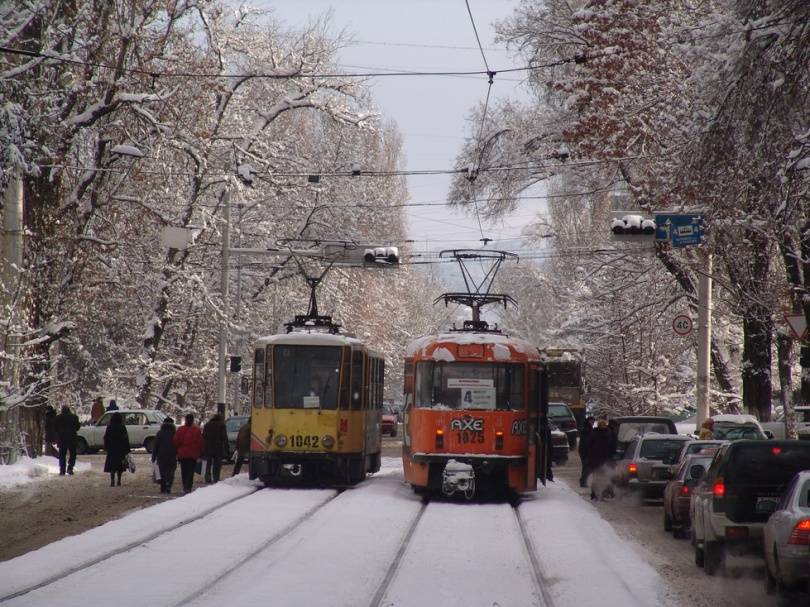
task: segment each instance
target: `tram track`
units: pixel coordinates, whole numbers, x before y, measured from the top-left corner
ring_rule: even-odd
[[[167,533],[173,532],[185,526],[200,520],[222,509],[248,497],[263,489],[262,487],[256,487],[253,491],[233,498],[200,511],[192,517],[186,518],[174,524],[158,529],[153,532],[114,549],[107,550],[94,558],[63,570],[27,587],[11,592],[0,597],[0,604],[48,586],[82,571],[90,568],[111,558],[125,553],[154,540]]]
[[[276,544],[297,530],[320,511],[337,498],[343,493],[344,489],[337,489],[334,495],[320,503],[313,506],[276,533],[261,545],[232,564],[215,578],[179,601],[172,603],[170,607],[181,607],[191,603],[213,589],[235,571],[265,551],[269,550]]]
[[[537,557],[531,537],[527,530],[525,523],[519,508],[519,504],[512,504],[512,510],[514,514],[517,527],[521,537],[524,550],[531,569],[533,583],[540,599],[542,607],[554,607],[554,601],[548,590],[548,580]]]
[[[427,508],[429,501],[424,500],[403,538],[394,557],[370,602],[368,607],[380,607],[385,596],[396,574],[404,555]]]

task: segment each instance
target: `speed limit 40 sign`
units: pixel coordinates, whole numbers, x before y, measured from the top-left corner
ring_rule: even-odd
[[[693,332],[693,323],[691,318],[686,315],[677,315],[672,322],[673,331],[680,336],[687,336]]]

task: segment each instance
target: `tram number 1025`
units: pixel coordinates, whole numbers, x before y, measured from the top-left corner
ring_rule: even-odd
[[[458,443],[462,444],[479,443],[484,443],[484,433],[481,431],[458,431],[456,434]]]
[[[320,445],[320,441],[318,436],[310,435],[290,435],[290,446],[297,448],[318,448]]]

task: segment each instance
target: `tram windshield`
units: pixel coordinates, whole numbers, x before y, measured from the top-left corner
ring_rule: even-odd
[[[279,408],[306,409],[337,409],[342,348],[332,346],[277,345],[274,348],[274,368],[275,394],[274,407]]]
[[[416,375],[416,407],[437,409],[508,410],[518,410],[524,408],[524,393],[523,366],[519,364],[421,361],[417,364]]]

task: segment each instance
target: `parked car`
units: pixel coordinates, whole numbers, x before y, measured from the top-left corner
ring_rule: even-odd
[[[676,460],[671,469],[672,473],[675,474],[678,468],[685,458],[691,455],[701,454],[707,456],[711,459],[716,452],[727,441],[719,440],[693,440],[684,444]]]
[[[397,436],[398,417],[396,411],[388,405],[384,405],[383,408],[381,420],[381,433],[384,435],[388,435],[393,437]]]
[[[640,436],[651,432],[661,434],[678,434],[675,424],[671,419],[665,417],[651,416],[626,416],[612,419],[609,425],[613,428],[616,435],[616,459],[620,458],[624,453],[628,444],[637,436]]]
[[[763,530],[767,590],[772,591],[778,588],[791,588],[807,582],[810,571],[810,499],[810,471],[802,471],[795,476],[784,494],[776,510],[772,513]]]
[[[163,420],[167,416],[160,410],[122,409],[117,411],[106,411],[95,424],[83,426],[78,430],[77,445],[77,452],[81,454],[96,452],[104,448],[104,435],[112,415],[117,412],[121,414],[128,434],[131,448],[138,448],[143,447],[151,454],[153,442]]]
[[[228,439],[229,447],[228,459],[233,460],[233,455],[236,450],[236,443],[239,430],[249,418],[250,416],[238,415],[229,417],[225,422]]]
[[[560,430],[553,422],[549,422],[549,426],[551,431],[552,455],[552,460],[555,465],[563,465],[568,462],[569,446],[568,438],[565,433]]]
[[[550,402],[548,406],[548,419],[552,422],[562,431],[566,434],[568,441],[570,450],[576,449],[578,433],[576,418],[570,408],[565,403],[559,402]]]
[[[714,422],[713,431],[713,438],[724,440],[739,440],[744,439],[761,440],[765,440],[769,438],[765,433],[758,421],[753,415],[741,414],[722,414],[711,417]]]
[[[640,491],[644,499],[660,498],[668,481],[671,477],[670,467],[674,462],[685,443],[691,441],[690,437],[683,435],[648,433],[634,437],[626,447],[625,452],[616,469],[616,476],[617,484],[626,486],[631,489]]]
[[[796,472],[810,468],[810,441],[738,440],[722,446],[715,456],[706,474],[694,491],[690,507],[691,522],[691,539],[695,552],[695,564],[703,567],[707,574],[714,575],[723,566],[725,554],[761,554],[764,525]]]
[[[673,479],[667,483],[664,490],[663,519],[664,531],[671,531],[676,538],[685,537],[690,527],[690,508],[691,496],[696,485],[705,473],[713,458],[713,455],[702,454],[688,455],[682,459],[675,472]]]

